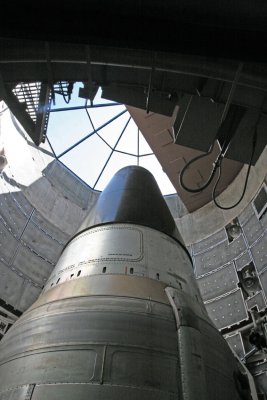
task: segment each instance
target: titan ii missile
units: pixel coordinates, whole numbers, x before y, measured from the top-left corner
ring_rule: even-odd
[[[132,166],[118,171],[101,195],[95,207],[79,230],[66,246],[40,297],[22,316],[3,338],[0,351],[0,400],[111,400],[115,399],[140,400],[233,400],[248,399],[242,377],[235,359],[227,344],[208,317],[194,277],[191,260],[169,210],[152,175],[143,168]]]

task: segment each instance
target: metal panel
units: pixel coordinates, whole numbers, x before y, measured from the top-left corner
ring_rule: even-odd
[[[195,272],[197,277],[217,269],[226,263],[226,252],[229,246],[227,241],[225,241],[214,247],[210,249],[204,253],[195,255]]]
[[[71,237],[64,232],[54,225],[53,225],[46,219],[38,211],[34,210],[34,212],[31,218],[31,222],[37,226],[39,230],[43,231],[46,235],[50,237],[61,245],[64,246],[69,239]]]
[[[267,264],[267,250],[266,252],[267,246],[267,236],[265,235],[264,235],[257,241],[253,247],[251,247],[251,251],[255,266],[258,272],[261,272]]]
[[[203,300],[204,301],[216,298],[237,288],[237,284],[239,280],[233,263],[232,263],[213,273],[209,274],[197,279],[197,281]]]
[[[56,263],[62,251],[63,246],[42,231],[33,223],[29,222],[29,223],[23,233],[21,240],[22,242],[28,244],[26,245],[32,249],[32,251],[46,259],[51,263]]]
[[[5,195],[0,195],[0,218],[2,222],[5,221],[8,226],[18,237],[20,236],[28,220],[28,216],[25,215],[14,200],[12,196],[9,194],[3,194]]]
[[[12,380],[12,370],[16,375],[16,382],[17,386],[25,385],[28,382],[40,383],[47,382],[75,382],[79,383],[88,382],[96,380],[96,371],[97,351],[93,346],[92,348],[70,349],[50,349],[47,352],[41,351],[34,353],[30,353],[25,357],[21,357],[16,360],[16,366],[15,371],[13,362],[7,362],[6,367],[1,369],[1,375],[0,380],[2,388]],[[28,372],[31,365],[30,374]],[[70,372],[66,374],[66,370]]]
[[[12,173],[9,169],[7,172],[5,168],[5,171],[1,174],[0,179],[0,185],[1,199],[2,197],[2,193],[6,199],[4,197],[4,200],[11,198],[24,216],[28,217],[31,215],[33,208],[21,190],[23,188],[19,183],[15,181],[13,177],[8,176],[7,174],[12,175]]]
[[[33,286],[30,282],[24,281],[24,287],[18,302],[17,303],[17,308],[22,312],[28,309],[34,302],[37,299],[41,292],[41,288],[39,287]]]
[[[19,244],[18,240],[14,237],[14,233],[13,235],[9,230],[7,226],[5,226],[0,220],[0,258],[3,258],[5,262],[9,264],[11,261],[13,257]]]
[[[1,348],[0,365],[5,360],[13,357],[14,355],[43,349],[45,344],[45,348],[53,349],[57,347],[64,347],[66,343],[70,343],[78,349],[85,344],[104,343],[125,346],[155,349],[164,352],[176,354],[177,342],[174,318],[170,312],[170,306],[166,305],[160,307],[154,307],[155,303],[137,299],[125,302],[124,297],[100,296],[96,299],[92,296],[62,300],[52,303],[48,309],[47,304],[23,315],[20,320],[18,328],[9,331],[9,335],[4,338],[6,345]],[[0,380],[4,381],[0,372]],[[8,378],[12,381],[12,375]]]
[[[257,139],[254,152],[254,155],[252,159],[252,165],[254,165],[263,151],[266,145],[267,138],[266,133],[267,124],[265,119],[258,120],[259,112],[255,109],[247,109],[245,114],[236,130],[233,138],[225,157],[247,164],[250,162],[251,155],[252,139],[252,127],[257,126]]]
[[[196,95],[196,96],[185,95],[178,101],[179,109],[177,118],[174,125],[175,133],[175,143],[184,146],[196,149],[201,151],[208,152],[215,138],[216,133],[219,128],[223,111],[223,105],[214,103],[210,99],[201,97]]]
[[[103,383],[107,383],[128,386],[150,387],[152,389],[154,388],[171,393],[177,393],[178,389],[177,385],[178,381],[177,376],[177,356],[170,354],[163,354],[160,352],[153,350],[153,351],[146,349],[127,349],[117,346],[112,346],[107,348],[105,363],[105,368],[103,376]]]
[[[191,261],[182,246],[178,245],[176,241],[170,237],[154,229],[138,225],[124,224],[109,224],[105,226],[96,227],[81,233],[70,242],[62,254],[53,273],[50,277],[46,285],[45,290],[49,290],[54,286],[81,276],[106,275],[117,274],[115,275],[145,276],[155,280],[164,282],[171,286],[181,288],[190,294],[195,293],[196,287],[196,281],[192,280],[189,274],[192,270]]]
[[[81,208],[87,209],[90,197],[92,190],[88,186],[77,179],[69,170],[65,168],[62,164],[55,160],[51,163],[49,165],[46,170],[46,176],[49,181],[58,191],[61,195],[66,197],[72,202],[77,205]]]
[[[266,308],[266,304],[264,299],[263,294],[262,292],[258,292],[253,296],[249,298],[246,300],[248,309],[250,309],[256,306],[259,312],[264,310]]]
[[[260,220],[260,222],[265,230],[266,228],[267,230],[267,212],[265,212],[262,216]]]
[[[26,385],[8,390],[8,391],[0,393],[0,400],[30,400],[33,398],[31,397],[28,396],[31,395],[35,386],[30,384],[31,385]]]
[[[73,239],[71,243],[71,251],[66,253],[70,264],[74,264],[78,261],[81,263],[85,262],[87,263],[99,261],[140,261],[144,257],[143,250],[143,242],[142,231],[131,227],[122,227],[116,226],[111,229],[108,227],[100,228],[94,231],[90,230],[78,236],[77,239]],[[65,261],[65,257],[62,257],[57,266],[60,268],[61,263]]]
[[[206,366],[204,362],[204,353],[205,349],[203,345],[203,336],[200,330],[185,326],[182,326],[178,331],[178,342],[180,357],[180,364],[181,373],[183,378],[181,383],[182,385],[182,392],[187,394],[188,399],[194,399],[204,400],[209,397],[207,396],[206,373]],[[195,376],[198,376],[198,380],[199,386],[194,384]],[[200,386],[204,390],[199,390]]]
[[[254,209],[253,208],[251,204],[249,204],[241,213],[238,217],[238,220],[241,226],[243,226],[251,217],[255,215]]]
[[[211,399],[222,400],[227,398],[232,399],[240,398],[234,395],[235,391],[233,381],[227,377],[230,371],[236,363],[229,348],[221,335],[217,335],[218,333],[216,329],[199,319],[199,326],[197,330],[186,326],[181,327],[178,331],[178,341],[180,357],[182,380],[181,385],[184,398],[195,400],[204,400]],[[223,356],[219,356],[218,349],[224,349]],[[217,386],[214,382],[221,382],[219,391]]]
[[[258,219],[254,214],[243,226],[242,228],[247,240],[249,245],[251,245],[262,235],[263,231],[263,229]]]
[[[193,250],[193,254],[197,254],[205,251],[206,250],[215,246],[219,243],[225,240],[227,237],[225,229],[223,229],[218,232],[217,232],[205,239],[192,245]]]
[[[200,276],[217,269],[231,261],[235,258],[240,254],[246,250],[246,245],[244,241],[243,235],[240,235],[239,237],[229,244],[228,241],[224,241],[206,252],[201,254],[195,255],[195,266],[196,276]]]
[[[233,256],[233,258],[236,258],[247,249],[246,243],[245,242],[244,237],[242,234],[239,236],[229,244],[230,254],[230,256]]]
[[[266,296],[267,292],[267,269],[266,269],[261,273],[259,275],[259,279],[261,283],[263,290]]]
[[[220,298],[205,303],[206,308],[209,315],[215,325],[218,329],[222,329],[233,325],[241,322],[248,319],[248,316],[243,297],[242,293],[240,289]]]
[[[1,262],[0,263],[0,296],[6,303],[11,304],[15,309],[18,302],[19,304],[21,293],[22,293],[24,280],[19,275],[12,271],[10,267],[6,266]]]
[[[246,251],[239,257],[235,260],[236,267],[238,271],[242,269],[244,266],[248,265],[251,261],[251,255],[249,251]]]
[[[42,258],[37,256],[36,254],[31,251],[26,247],[21,245],[19,248],[13,263],[14,267],[21,271],[21,272],[29,277],[32,281],[37,283],[41,288],[48,278],[51,273],[54,266],[50,264]]]
[[[15,325],[3,339],[4,347],[1,352],[0,383],[2,391],[11,386],[15,375],[17,386],[22,385],[29,381],[37,384],[48,383],[82,383],[91,382],[105,385],[110,382],[115,386],[139,387],[166,393],[177,393],[178,389],[177,372],[177,336],[174,319],[169,305],[159,305],[149,300],[130,299],[126,302],[124,297],[112,297],[104,296],[98,298],[90,297],[70,298],[37,308],[23,315],[16,328]],[[27,352],[25,357],[15,357],[21,354]]]
[[[229,336],[224,337],[229,345],[237,355],[240,358],[242,358],[245,354],[244,344],[242,338],[241,334],[239,332]]]
[[[77,399],[81,400],[96,399],[120,399],[135,400],[139,399],[152,400],[177,400],[177,393],[173,394],[161,392],[156,389],[151,389],[136,387],[125,387],[116,385],[100,384],[87,384],[79,385],[78,384],[59,384],[37,385],[33,393],[32,400],[42,400],[46,399],[61,400],[70,400]]]

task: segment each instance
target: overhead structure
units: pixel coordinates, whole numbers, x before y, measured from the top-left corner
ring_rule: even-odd
[[[24,105],[28,110],[27,114],[33,119],[30,110],[35,95],[35,111],[45,113],[49,108],[50,99],[47,91],[49,87],[52,100],[56,91],[61,90],[63,95],[71,92],[71,84],[78,81],[84,82],[84,89],[80,91],[80,96],[93,100],[98,87],[102,87],[104,98],[157,113],[170,116],[178,112],[174,127],[175,140],[179,143],[206,152],[216,137],[220,120],[227,118],[227,112],[231,105],[241,107],[244,113],[232,129],[237,130],[236,141],[240,140],[240,134],[247,145],[251,134],[250,130],[259,116],[261,116],[256,160],[266,142],[263,132],[266,122],[266,104],[265,99],[267,83],[267,77],[262,64],[249,61],[243,64],[237,79],[236,72],[239,66],[238,61],[219,58],[215,60],[211,58],[140,50],[101,47],[78,44],[72,44],[21,41],[18,46],[18,40],[0,39],[0,70],[2,78],[1,95],[16,112],[16,102],[12,89],[20,83],[14,94],[24,93],[24,99],[18,97],[17,102],[24,101]],[[233,151],[226,156],[247,163],[247,156]],[[44,85],[37,89],[28,85],[31,82],[40,82]],[[40,143],[43,138],[39,134],[39,138],[33,137],[36,143]],[[241,125],[241,119],[243,125],[247,126],[244,133]],[[25,116],[23,124],[28,128]],[[235,90],[230,93],[234,82]],[[24,48],[23,54],[19,49]],[[88,51],[90,56],[88,61]]]
[[[254,376],[260,398],[267,394],[267,335],[267,257],[266,253],[267,217],[266,133],[267,47],[267,4],[256,6],[254,1],[233,0],[230,7],[228,1],[149,0],[145,2],[115,0],[111,2],[100,0],[68,2],[47,0],[43,8],[26,1],[22,3],[23,10],[9,1],[1,5],[0,46],[0,97],[13,113],[10,120],[9,110],[1,109],[0,164],[0,275],[0,337],[6,336],[11,325],[38,298],[45,285],[47,294],[80,280],[86,265],[78,266],[77,276],[68,276],[67,269],[63,274],[71,282],[51,281],[49,289],[47,282],[62,250],[88,212],[92,210],[99,193],[63,165],[58,154],[53,154],[48,146],[50,113],[58,95],[64,101],[62,108],[71,107],[75,83],[80,85],[79,96],[84,111],[96,105],[96,94],[100,87],[107,100],[125,104],[179,195],[165,198],[192,258],[195,276],[209,317],[241,361],[245,372],[245,364]],[[246,181],[246,172],[251,168],[248,187],[241,203],[235,209],[220,209],[213,206],[211,186],[203,189],[221,153],[223,157],[221,180],[215,189],[219,204],[230,205]],[[27,398],[37,396],[38,392],[34,383],[21,387],[21,395]],[[184,185],[201,191],[192,193],[183,189],[178,181],[184,168]],[[161,285],[161,271],[153,277],[155,283]],[[49,380],[49,369],[42,375]],[[111,354],[103,350],[103,359]],[[77,242],[73,239],[65,250]],[[108,270],[102,270],[101,280]],[[215,182],[220,171],[216,169]],[[189,163],[197,157],[197,163]],[[63,397],[68,396],[68,387]],[[144,232],[150,229],[142,226]]]
[[[220,194],[236,176],[244,163],[248,163],[252,152],[253,142],[253,133],[257,126],[257,137],[252,164],[256,162],[265,147],[267,139],[265,133],[267,127],[265,98],[267,87],[267,74],[263,64],[250,61],[243,62],[241,69],[239,60],[233,60],[144,50],[104,47],[94,45],[33,41],[4,39],[0,40],[0,70],[2,82],[0,97],[4,99],[18,120],[37,145],[46,140],[49,112],[57,94],[61,94],[67,104],[70,100],[74,83],[81,82],[80,97],[92,104],[98,88],[102,87],[102,96],[107,99],[141,109],[148,115],[156,114],[163,115],[170,120],[167,124],[169,140],[172,144],[173,159],[164,159],[162,151],[157,152],[163,136],[155,135],[152,148],[177,191],[181,196],[190,211],[197,209],[211,200],[211,192],[208,188],[197,196],[188,194],[179,186],[179,175],[183,167],[190,159],[199,154],[208,154],[202,164],[189,172],[189,180],[199,187],[205,182],[219,153],[223,150],[225,158],[223,163],[225,180],[217,187],[216,195]],[[240,110],[238,120],[231,116],[236,109]],[[223,120],[225,126],[219,127]]]

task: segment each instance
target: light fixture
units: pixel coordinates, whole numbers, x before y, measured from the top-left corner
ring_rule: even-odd
[[[229,235],[234,239],[238,237],[240,235],[241,231],[241,230],[240,226],[236,224],[233,224],[229,226],[227,230],[228,230]]]

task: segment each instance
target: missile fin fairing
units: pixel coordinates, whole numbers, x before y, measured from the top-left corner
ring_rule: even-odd
[[[237,362],[227,344],[209,318],[200,295],[193,273],[191,261],[172,217],[152,175],[145,169],[135,166],[124,168],[117,173],[100,196],[97,204],[74,237],[67,244],[40,297],[21,317],[3,338],[0,348],[0,400],[89,400],[111,400],[121,398],[132,400],[238,400],[251,398],[247,387],[243,385],[245,378],[240,372]]]

